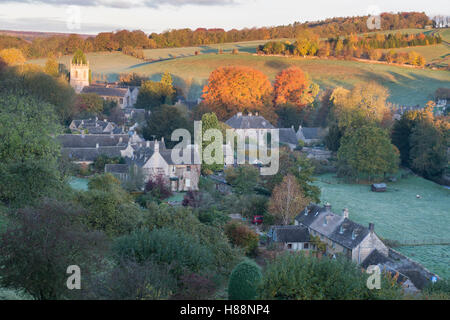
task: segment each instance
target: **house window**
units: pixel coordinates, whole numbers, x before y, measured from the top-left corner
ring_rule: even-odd
[[[187,188],[191,187],[190,183],[190,179],[187,178],[185,181],[185,185]]]
[[[187,166],[186,171],[189,172],[191,171],[191,166]]]
[[[287,248],[290,249],[292,249],[292,245],[290,242],[288,245],[287,243]]]
[[[120,98],[120,104],[123,104],[123,98]]]
[[[309,244],[308,243],[304,243],[303,248],[305,249],[309,249]]]

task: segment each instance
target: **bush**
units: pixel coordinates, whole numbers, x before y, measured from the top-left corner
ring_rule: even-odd
[[[229,300],[252,300],[256,299],[257,295],[257,290],[259,285],[262,278],[261,268],[252,260],[245,260],[237,265],[232,272],[230,276],[228,287],[228,294]]]
[[[169,187],[167,183],[164,181],[164,177],[162,175],[158,175],[155,179],[150,179],[147,183],[145,187],[146,194],[147,193],[149,193],[154,197],[158,199],[163,200],[171,196],[172,192]]]
[[[235,221],[228,223],[225,227],[225,233],[230,240],[233,245],[238,246],[244,249],[246,254],[254,254],[257,249],[259,240],[259,236],[252,230],[247,226]]]
[[[197,239],[183,232],[172,229],[165,228],[163,229],[156,229],[152,231],[144,230],[136,231],[128,235],[118,238],[114,245],[114,251],[119,259],[130,259],[140,263],[147,261],[153,261],[159,264],[164,264],[171,265],[174,276],[180,276],[186,270],[193,272],[208,271],[213,263],[213,257],[210,250],[205,246],[200,244]]]

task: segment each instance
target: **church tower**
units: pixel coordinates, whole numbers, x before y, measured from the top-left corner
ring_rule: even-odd
[[[77,50],[72,60],[70,67],[70,85],[74,88],[77,93],[80,93],[85,86],[89,86],[89,63],[86,58],[84,54],[81,50]]]

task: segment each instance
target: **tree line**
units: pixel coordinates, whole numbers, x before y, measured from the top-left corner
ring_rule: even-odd
[[[18,37],[0,35],[0,49],[9,48],[19,48],[28,59],[73,54],[77,49],[81,49],[85,52],[112,51],[123,51],[139,58],[142,57],[140,49],[165,48],[217,44],[244,41],[277,39],[284,38],[296,38],[307,30],[313,31],[317,36],[326,38],[361,33],[370,32],[367,26],[367,16],[356,17],[335,18],[312,22],[301,23],[297,22],[288,25],[237,30],[233,29],[228,31],[221,29],[211,29],[199,28],[195,30],[187,29],[170,30],[160,33],[153,33],[148,36],[142,31],[138,30],[131,31],[125,30],[114,32],[102,32],[95,36],[84,39],[75,33],[68,36],[56,36],[35,38],[31,43]],[[406,28],[423,28],[433,22],[423,13],[413,12],[397,13],[398,14],[386,13],[381,14],[381,22],[382,30],[392,30]]]
[[[258,47],[257,53],[262,54],[300,56],[337,57],[351,58],[353,57],[373,60],[386,61],[390,63],[405,63],[413,65],[422,66],[426,63],[425,58],[416,52],[405,53],[392,51],[383,54],[380,49],[389,49],[418,46],[431,45],[443,43],[440,35],[428,34],[421,33],[417,34],[377,34],[358,36],[354,34],[344,38],[338,37],[320,41],[318,36],[309,32],[305,32],[296,41],[292,43],[288,41],[271,41]]]

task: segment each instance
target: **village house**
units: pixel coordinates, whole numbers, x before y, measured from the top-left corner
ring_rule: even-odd
[[[297,251],[300,250],[311,250],[310,235],[307,227],[298,225],[296,226],[275,226],[271,227],[268,233],[269,242],[275,244],[281,249]]]
[[[120,108],[123,109],[133,106],[128,104],[131,103],[131,92],[129,88],[122,88],[116,87],[112,85],[106,84],[107,85],[101,84],[93,84],[88,86],[83,87],[81,93],[86,94],[92,93],[96,94],[101,97],[105,100],[111,101],[115,101]]]
[[[131,167],[136,166],[142,169],[145,181],[156,179],[160,175],[170,187],[172,191],[197,191],[201,172],[201,164],[194,164],[194,148],[187,146],[192,151],[189,163],[175,163],[172,158],[172,149],[167,149],[163,138],[161,141],[156,140],[152,141],[146,141],[134,144],[130,142],[126,148],[120,151],[121,155],[125,160],[126,164],[118,165],[106,165],[105,172],[116,175],[120,179],[126,179],[129,171]]]
[[[303,127],[300,125],[298,130],[296,134],[297,140],[301,140],[303,141],[305,145],[309,145],[318,143],[322,142],[325,137],[327,134],[327,129],[322,128],[318,127]]]
[[[327,204],[323,207],[313,205],[309,206],[295,218],[295,225],[306,227],[312,236],[319,237],[320,241],[326,244],[326,255],[331,256],[342,255],[359,264],[363,262],[370,254],[373,250],[377,249],[381,254],[388,255],[388,249],[374,232],[374,224],[370,223],[368,228],[358,224],[349,219],[349,213],[347,209],[344,209],[342,215],[337,215],[331,211],[331,205]]]
[[[61,153],[73,162],[85,166],[93,163],[101,154],[111,158],[116,157],[121,157],[121,151],[126,149],[128,145],[132,141],[139,141],[140,138],[137,135],[131,136],[127,134],[67,134],[59,135],[57,139],[61,145]]]
[[[250,131],[255,131],[257,135],[258,135],[272,129],[277,129],[268,121],[262,116],[257,113],[256,112],[254,116],[251,112],[244,116],[241,111],[225,122],[225,123],[233,129],[240,136],[248,137]],[[280,144],[288,146],[292,150],[294,150],[298,144],[298,140],[296,136],[295,130],[292,128],[279,128],[279,140]]]
[[[88,119],[74,120],[70,123],[69,128],[73,134],[81,133],[98,134],[124,134],[125,132],[124,128],[117,126],[114,122],[110,122],[106,119],[100,121],[97,117],[93,119]]]

